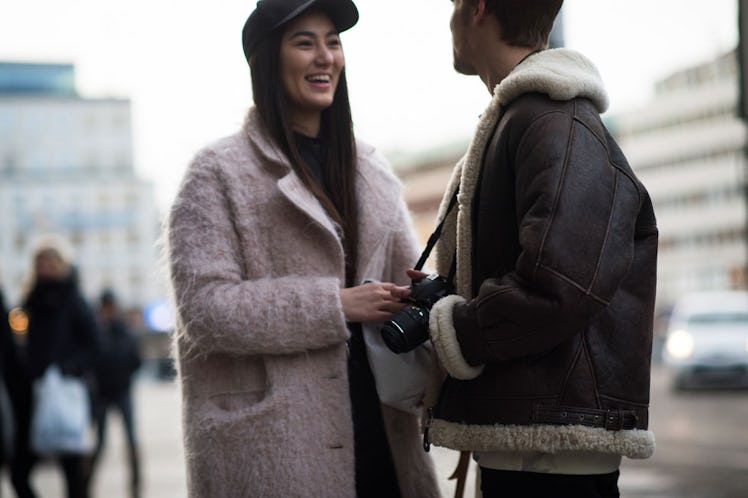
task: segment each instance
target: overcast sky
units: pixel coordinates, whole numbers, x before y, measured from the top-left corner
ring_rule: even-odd
[[[85,97],[115,96],[132,98],[136,169],[141,177],[155,182],[159,205],[162,209],[169,205],[187,162],[198,148],[238,129],[251,100],[249,76],[240,45],[240,32],[246,17],[256,3],[252,0],[26,0],[20,1],[0,0],[0,60],[68,62],[76,63],[78,91]],[[343,36],[356,133],[394,158],[398,151],[413,152],[468,138],[489,97],[480,80],[455,74],[452,69],[451,42],[448,23],[452,7],[450,0],[357,0],[361,18],[359,24]],[[642,105],[651,95],[653,82],[672,71],[732,49],[737,42],[737,0],[566,0],[564,21],[567,46],[587,54],[598,66],[611,96],[611,112]]]

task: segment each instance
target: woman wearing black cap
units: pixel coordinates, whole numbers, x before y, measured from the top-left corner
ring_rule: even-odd
[[[261,0],[243,30],[243,48],[251,70],[254,103],[241,131],[200,152],[189,167],[170,214],[168,239],[170,272],[178,313],[176,338],[183,397],[184,428],[190,497],[268,496],[351,497],[439,496],[431,461],[421,448],[416,415],[380,404],[359,324],[386,320],[404,306],[391,295],[405,270],[418,258],[417,246],[397,180],[380,154],[354,137],[339,33],[353,26],[359,18],[355,5],[348,0]],[[355,285],[366,279],[380,282]]]

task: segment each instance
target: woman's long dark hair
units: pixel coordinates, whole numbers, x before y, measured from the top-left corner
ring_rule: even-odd
[[[280,75],[280,51],[283,32],[282,28],[270,34],[255,50],[249,62],[252,79],[253,98],[260,118],[270,136],[288,157],[294,169],[305,185],[319,201],[331,217],[343,230],[343,245],[346,257],[346,275],[347,285],[354,285],[358,239],[358,209],[355,185],[357,171],[356,162],[356,148],[345,71],[341,70],[332,105],[321,113],[320,137],[325,145],[323,164],[329,183],[330,191],[328,195],[301,158],[291,123],[287,97],[284,92]]]

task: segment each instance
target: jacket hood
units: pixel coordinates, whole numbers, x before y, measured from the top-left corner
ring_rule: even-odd
[[[566,101],[579,97],[586,98],[592,101],[601,114],[608,110],[609,100],[598,70],[592,62],[581,54],[570,49],[560,48],[541,51],[526,58],[503,80],[496,86],[494,94],[501,105],[508,103],[525,93],[536,92],[546,94],[553,100]]]

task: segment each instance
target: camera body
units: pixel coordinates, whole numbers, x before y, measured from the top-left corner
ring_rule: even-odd
[[[390,350],[396,353],[405,353],[414,349],[429,338],[429,318],[431,308],[439,299],[453,293],[453,289],[447,278],[436,274],[431,274],[412,286],[410,295],[407,299],[408,305],[396,314],[382,326],[381,333],[384,341]]]

